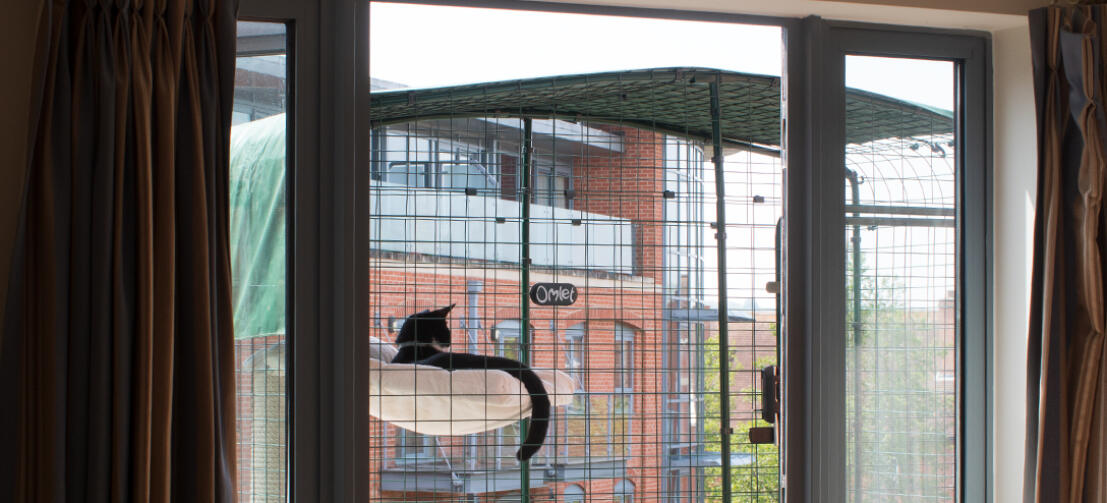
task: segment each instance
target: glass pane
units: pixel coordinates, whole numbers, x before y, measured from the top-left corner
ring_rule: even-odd
[[[422,164],[416,164],[396,163],[388,167],[385,181],[391,183],[411,187],[421,187],[424,185],[425,173],[425,166]]]
[[[286,416],[286,312],[286,220],[286,138],[287,78],[284,25],[276,23],[239,22],[232,129],[231,136],[229,185],[230,205],[230,234],[236,360],[238,497],[240,501],[265,502],[286,501],[287,449]]]
[[[862,112],[860,107],[847,106],[847,137],[867,139],[846,144],[846,275],[847,348],[846,403],[848,501],[954,501],[956,497],[958,401],[956,287],[956,175],[954,123],[954,66],[953,62],[849,56],[846,65],[848,86],[902,100],[900,111],[875,114]]]
[[[515,501],[529,487],[528,501],[572,501],[568,488],[578,484],[586,501],[719,502],[728,491],[732,501],[778,502],[776,446],[749,444],[746,430],[760,423],[759,369],[776,355],[776,296],[764,288],[775,276],[775,226],[782,213],[783,174],[779,154],[780,78],[781,28],[723,23],[371,2],[371,119],[372,124],[368,291],[372,335],[382,348],[398,338],[394,321],[421,310],[451,305],[452,351],[523,359],[549,377],[560,371],[578,382],[558,389],[544,445],[525,467],[514,459],[521,424],[501,421],[476,432],[454,430],[435,436],[434,459],[414,464],[397,462],[398,431],[406,425],[474,423],[494,418],[491,406],[506,393],[452,388],[450,401],[467,402],[464,415],[442,408],[401,417],[370,405],[370,500],[376,502],[420,501]],[[709,89],[716,69],[723,69],[726,123],[736,128],[725,145],[727,200],[717,205],[712,143],[695,129],[710,123]],[[399,398],[410,404],[437,398],[408,388],[383,389],[389,374],[370,370],[371,404]],[[388,165],[424,163],[437,179],[424,185],[390,183]],[[571,284],[576,294],[570,305],[525,300],[537,285]],[[720,351],[719,309],[729,296],[730,347]],[[716,234],[728,233],[727,267],[721,272]],[[578,74],[598,75],[506,85],[494,82]],[[630,68],[657,69],[621,77],[606,73]],[[723,450],[720,432],[734,430],[730,452]],[[730,214],[725,230],[717,228],[719,206]],[[723,465],[729,465],[730,487],[722,488]],[[729,289],[720,292],[720,273],[729,274]],[[723,407],[722,387],[731,388],[729,406]],[[505,395],[521,395],[513,381]],[[557,31],[569,25],[582,37]]]

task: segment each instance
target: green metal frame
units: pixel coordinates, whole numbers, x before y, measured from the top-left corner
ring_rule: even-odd
[[[702,68],[658,68],[626,71],[550,77],[425,89],[378,91],[370,95],[371,123],[373,128],[410,121],[467,117],[532,117],[619,124],[697,139],[711,144],[717,136],[725,147],[750,149],[778,155],[781,143],[781,77]],[[852,117],[865,117],[845,126],[849,143],[862,143],[876,139],[954,131],[953,113],[860,90],[848,89],[846,105]],[[716,86],[719,108],[734,112],[717,118],[711,113],[712,85]]]

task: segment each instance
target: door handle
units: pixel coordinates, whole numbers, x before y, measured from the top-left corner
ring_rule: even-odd
[[[763,420],[771,424],[775,424],[779,410],[779,379],[776,365],[765,366],[761,371],[761,397],[762,409],[761,416]],[[751,444],[768,444],[775,443],[775,426],[769,426],[749,428],[749,439]]]
[[[762,419],[771,424],[775,424],[779,409],[779,381],[776,365],[770,365],[765,367],[761,371],[761,385]]]

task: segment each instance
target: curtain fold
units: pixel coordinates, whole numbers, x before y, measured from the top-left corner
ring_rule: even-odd
[[[1027,442],[1024,502],[1107,502],[1107,403],[1107,372],[1104,368],[1104,282],[1103,259],[1107,222],[1102,209],[1107,172],[1107,114],[1104,108],[1105,87],[1104,46],[1107,42],[1107,6],[1070,6],[1041,8],[1030,13],[1038,139],[1038,183],[1028,347]]]
[[[232,501],[234,497],[234,388],[227,185],[230,120],[233,95],[236,2],[213,0],[52,0],[42,11],[43,49],[34,55],[41,71],[42,102],[33,111],[27,179],[7,296],[0,356],[0,403],[15,404],[0,411],[0,494],[14,495],[14,501]]]

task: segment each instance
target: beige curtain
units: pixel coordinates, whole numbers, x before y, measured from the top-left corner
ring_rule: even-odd
[[[1038,188],[1028,360],[1028,430],[1025,502],[1107,502],[1107,372],[1104,368],[1104,327],[1105,321],[1103,256],[1107,223],[1102,207],[1107,181],[1107,114],[1104,108],[1105,84],[1104,51],[1107,40],[1107,9],[1101,6],[1047,7],[1030,14],[1038,129]]]
[[[234,500],[234,397],[228,238],[227,167],[234,64],[235,3],[215,0],[55,0],[44,3],[37,25],[38,46],[25,48],[33,53],[36,97],[31,100],[29,145],[6,295],[0,350],[0,492],[16,501],[230,501]]]

